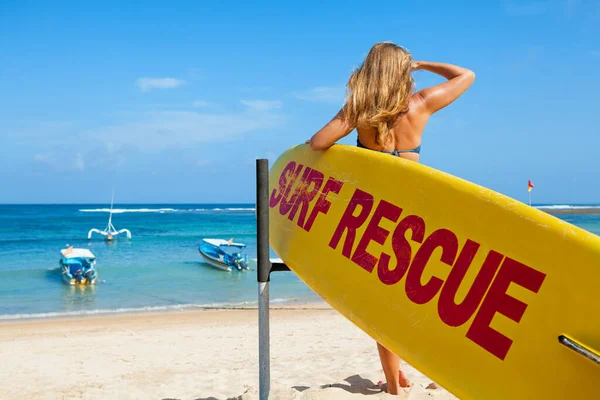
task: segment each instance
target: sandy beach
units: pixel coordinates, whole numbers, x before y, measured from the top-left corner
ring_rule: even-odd
[[[0,323],[0,398],[5,399],[245,399],[258,399],[258,344],[257,309],[247,309],[174,311],[163,313],[123,314],[54,319],[24,320]],[[392,396],[384,393],[375,383],[384,379],[373,340],[326,304],[316,303],[275,308],[271,309],[271,399],[354,399],[369,395],[369,399],[405,398],[410,399],[455,399],[444,388],[432,388],[432,381],[409,366],[404,365],[414,386],[402,396]]]

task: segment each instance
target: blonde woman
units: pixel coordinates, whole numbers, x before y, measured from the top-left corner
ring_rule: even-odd
[[[357,128],[357,146],[404,158],[418,162],[421,148],[421,140],[424,129],[431,115],[450,104],[468,89],[474,81],[476,75],[466,68],[444,63],[420,61],[413,61],[410,52],[391,42],[380,42],[372,47],[362,65],[354,71],[347,84],[347,91],[345,104],[335,117],[320,130],[308,142],[312,149],[319,151],[325,150]],[[377,342],[379,355],[387,383],[387,393],[398,394],[401,387],[408,387],[412,385],[400,367],[399,357]],[[448,80],[440,84],[415,92],[411,71],[423,70],[432,72],[442,76]]]

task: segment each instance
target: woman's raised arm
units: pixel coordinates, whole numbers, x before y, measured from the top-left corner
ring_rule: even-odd
[[[438,85],[418,91],[414,96],[422,102],[426,111],[432,114],[450,104],[454,101],[468,89],[474,81],[475,77],[474,72],[466,68],[450,64],[444,63],[420,61],[415,61],[412,65],[413,71],[420,70],[424,70],[432,72],[444,77],[449,80]]]

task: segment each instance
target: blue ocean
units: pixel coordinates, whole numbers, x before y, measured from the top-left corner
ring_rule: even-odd
[[[257,299],[256,264],[256,225],[254,204],[114,205],[113,223],[117,229],[130,229],[132,240],[119,236],[113,243],[106,243],[100,235],[87,239],[88,231],[93,228],[104,229],[108,223],[109,209],[104,205],[89,205],[0,205],[0,319],[8,319],[110,312],[174,309],[180,308],[241,306],[255,304]],[[241,272],[224,272],[204,263],[197,250],[202,238],[234,239],[247,245],[246,251],[252,270]],[[98,283],[93,286],[69,286],[63,283],[59,266],[60,250],[68,246],[89,248],[97,258]],[[320,298],[291,272],[272,273],[270,293],[272,302],[317,302]],[[558,217],[600,236],[600,214],[562,214]],[[561,205],[546,205],[547,208],[567,208],[572,212],[583,206]]]
[[[158,310],[185,307],[240,306],[257,303],[256,256],[256,224],[254,204],[140,205],[114,206],[112,221],[116,229],[131,230],[132,240],[121,234],[111,244],[98,234],[87,240],[88,231],[94,227],[102,230],[106,227],[110,209],[105,205],[89,205],[0,205],[0,319],[143,310]],[[240,272],[224,272],[204,263],[198,251],[202,238],[234,239],[247,245],[246,252],[252,270]],[[70,286],[63,283],[59,265],[60,253],[67,245],[91,249],[97,260],[98,281],[95,286]],[[318,297],[291,272],[278,272],[271,275],[270,297],[272,302],[319,301]]]

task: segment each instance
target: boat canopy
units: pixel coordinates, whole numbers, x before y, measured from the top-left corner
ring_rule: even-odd
[[[218,247],[222,246],[227,247],[233,247],[244,248],[247,246],[244,244],[240,243],[230,242],[226,240],[220,239],[203,239],[203,241],[211,245]]]
[[[72,247],[65,249],[61,250],[61,253],[64,258],[81,258],[94,259],[95,257],[93,253],[89,250],[87,249],[77,248],[73,248]]]

